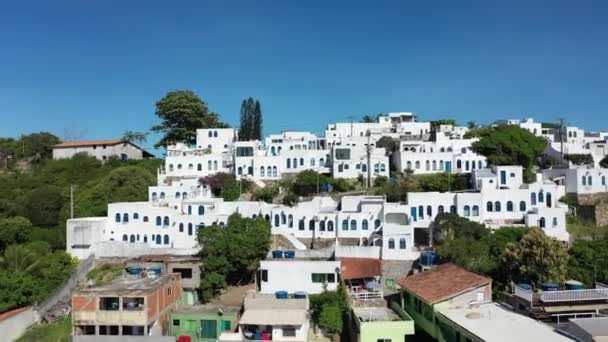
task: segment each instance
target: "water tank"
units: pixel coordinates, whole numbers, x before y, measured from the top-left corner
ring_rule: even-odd
[[[283,258],[283,251],[281,250],[273,250],[272,253],[272,257],[275,258]]]
[[[288,292],[286,291],[279,291],[275,292],[276,299],[288,299]]]
[[[584,285],[582,282],[575,280],[568,280],[570,281],[566,281],[565,285],[567,290],[577,290],[584,289]]]
[[[559,289],[559,284],[551,282],[546,282],[542,284],[542,290],[545,291],[558,291]]]
[[[439,258],[437,253],[433,251],[424,251],[421,253],[420,260],[420,264],[423,266],[431,266],[437,264]]]
[[[293,259],[295,256],[295,251],[287,250],[289,251],[284,251],[284,257],[289,259]]]
[[[142,269],[141,267],[128,267],[127,270],[128,273],[132,275],[137,275],[141,273]]]
[[[307,296],[306,292],[300,291],[299,292],[295,292],[294,294],[294,298],[297,299],[305,299]]]

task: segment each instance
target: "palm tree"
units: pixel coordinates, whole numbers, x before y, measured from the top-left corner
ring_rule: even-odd
[[[0,256],[0,269],[10,272],[23,272],[28,273],[33,271],[37,268],[39,264],[41,259],[36,259],[36,254],[30,251],[21,245],[12,245],[7,247],[2,256]]]

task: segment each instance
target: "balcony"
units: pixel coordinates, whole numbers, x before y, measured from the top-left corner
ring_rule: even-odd
[[[598,285],[596,288],[592,289],[568,290],[535,292],[522,288],[518,286],[514,286],[513,294],[518,297],[523,299],[531,303],[548,303],[546,304],[576,302],[580,303],[591,302],[604,301],[608,302],[608,288],[605,288]]]

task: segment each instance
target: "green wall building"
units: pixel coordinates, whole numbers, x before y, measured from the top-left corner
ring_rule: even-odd
[[[171,313],[169,323],[169,334],[176,337],[183,336],[190,336],[193,342],[209,342],[216,341],[221,333],[225,331],[234,331],[237,326],[237,321],[239,308],[208,305],[200,305],[181,308]]]

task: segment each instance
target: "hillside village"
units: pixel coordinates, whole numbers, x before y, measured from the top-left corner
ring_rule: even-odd
[[[240,129],[228,127],[191,92],[171,92],[157,104],[157,117],[165,120],[163,101],[189,101],[198,111],[180,113],[211,126],[176,130],[169,125],[155,129],[164,135],[165,158],[158,160],[140,146],[146,134],[127,134],[117,139],[63,142],[47,133],[0,141],[1,182],[15,193],[0,202],[0,227],[2,231],[2,279],[14,279],[1,296],[0,326],[11,339],[37,340],[54,333],[80,341],[120,341],[124,335],[140,341],[524,341],[581,341],[606,333],[608,304],[607,219],[608,132],[589,132],[577,127],[536,122],[533,118],[460,126],[453,120],[422,121],[415,113],[403,112],[366,116],[359,122],[329,123],[322,135],[301,131],[288,131],[262,136],[260,103],[243,101]],[[36,283],[45,284],[46,291],[31,296],[26,289]]]

